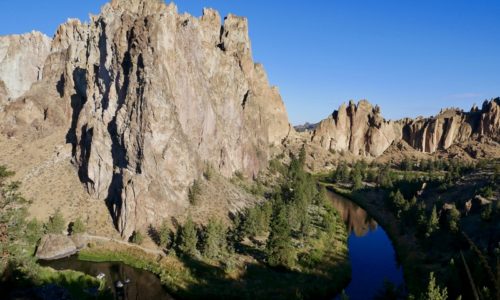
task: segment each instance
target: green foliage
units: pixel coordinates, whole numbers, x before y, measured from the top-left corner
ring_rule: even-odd
[[[200,180],[195,179],[193,183],[188,192],[188,198],[191,205],[196,205],[199,203],[201,191],[201,185],[199,181]]]
[[[198,238],[196,226],[193,221],[191,217],[188,218],[184,225],[181,229],[179,237],[179,250],[183,253],[190,256],[194,256],[198,254],[197,246]]]
[[[43,234],[43,224],[35,219],[30,220],[26,225],[26,234],[25,236],[28,243],[28,244],[32,245],[36,245],[40,239]]]
[[[269,169],[271,173],[276,174],[280,174],[285,175],[286,171],[286,168],[281,161],[276,158],[274,159],[272,159],[269,164]]]
[[[400,218],[403,212],[409,211],[410,207],[410,203],[406,201],[406,200],[400,191],[399,189],[395,192],[391,192],[388,199],[389,203],[389,207],[395,214],[398,218]]]
[[[251,208],[247,209],[246,216],[243,221],[242,228],[244,235],[250,237],[255,237],[265,233],[269,231],[269,226],[272,213],[272,203],[267,202],[261,205],[257,205]]]
[[[139,231],[134,231],[134,232],[131,238],[131,242],[135,244],[140,245],[143,243],[144,239],[144,235]]]
[[[422,299],[429,300],[446,300],[448,299],[448,295],[447,288],[440,288],[436,283],[435,277],[433,272],[431,272],[428,287],[426,292],[422,297]]]
[[[227,240],[226,242],[227,229],[224,224],[220,221],[211,218],[207,226],[204,231],[203,236],[203,255],[210,259],[216,259],[221,257],[221,255],[227,251]]]
[[[159,245],[159,246],[164,248],[168,248],[171,243],[171,231],[166,220],[164,220],[161,225],[158,231]]]
[[[82,218],[77,218],[73,223],[71,227],[71,234],[81,234],[85,232],[86,231],[86,227],[84,223],[81,219]]]
[[[0,165],[0,187],[3,186],[4,181],[9,177],[15,175],[15,172],[10,171],[6,166]]]
[[[61,234],[66,228],[66,222],[62,214],[58,208],[53,216],[49,218],[49,220],[45,225],[45,233],[50,234]]]
[[[460,215],[460,211],[455,207],[453,207],[453,208],[449,210],[447,217],[448,226],[449,230],[456,233],[459,229]]]
[[[278,266],[287,268],[291,268],[295,263],[295,252],[292,245],[291,236],[291,230],[287,214],[286,209],[283,203],[276,203],[272,222],[271,223],[271,229],[269,239],[267,243],[267,259],[270,266]]]
[[[488,204],[490,205],[486,205],[482,210],[481,215],[481,219],[484,221],[490,221],[491,219],[493,210],[492,209],[492,204]]]
[[[389,189],[393,187],[393,175],[389,167],[390,166],[384,166],[383,168],[379,170],[379,174],[377,180],[378,185],[383,188]]]
[[[439,221],[436,209],[436,205],[435,207],[434,205],[429,219],[427,225],[426,237],[430,237],[433,233],[439,229]]]
[[[234,175],[237,179],[242,180],[244,180],[245,179],[244,174],[240,171],[239,170],[235,172]]]
[[[332,179],[337,182],[344,182],[348,180],[349,178],[349,170],[347,164],[343,161],[341,161],[337,166],[337,167],[334,173],[333,174]]]
[[[400,165],[401,169],[401,170],[406,171],[411,171],[413,169],[414,165],[414,164],[409,157],[405,157],[402,161]]]

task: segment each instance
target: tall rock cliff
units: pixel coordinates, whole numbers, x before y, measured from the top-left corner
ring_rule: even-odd
[[[417,150],[427,153],[433,153],[439,150],[445,150],[454,145],[473,140],[479,141],[487,139],[500,143],[500,98],[489,101],[485,101],[481,109],[474,107],[469,113],[456,109],[447,109],[440,112],[437,116],[428,118],[406,119],[395,121],[387,121],[381,116],[379,107],[373,107],[367,100],[362,100],[356,105],[351,101],[348,106],[343,105],[326,119],[320,122],[313,130],[304,134],[310,134],[310,143],[318,145],[327,150],[342,151],[347,151],[355,155],[374,157],[380,156],[394,142],[403,140]]]
[[[21,35],[0,36],[0,106],[6,103],[8,99],[14,99],[20,96],[27,91],[28,91],[33,83],[42,79],[42,69],[50,50],[51,39],[39,32],[33,32]]]
[[[32,107],[45,114],[42,122],[68,127],[67,142],[73,145],[73,159],[82,181],[91,195],[106,202],[122,235],[127,238],[138,228],[143,228],[166,217],[181,213],[189,206],[187,191],[195,179],[199,177],[207,164],[218,170],[223,176],[230,177],[237,170],[254,177],[266,165],[270,155],[270,146],[277,145],[287,136],[290,129],[285,107],[277,89],[270,86],[262,65],[253,63],[247,19],[231,15],[227,16],[222,22],[218,12],[206,8],[201,18],[178,13],[175,5],[156,0],[114,0],[104,6],[100,15],[92,16],[89,24],[83,24],[77,20],[70,20],[59,28],[52,42],[51,50],[43,70],[43,83],[37,92],[46,96],[24,101],[34,101]],[[12,135],[19,123],[19,117],[33,111],[24,106],[6,108],[6,117]],[[26,118],[22,123],[26,128],[35,125]]]

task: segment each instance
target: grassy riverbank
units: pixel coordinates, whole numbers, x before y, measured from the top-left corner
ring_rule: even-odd
[[[348,261],[347,238],[344,225],[340,224],[337,229],[339,233],[332,244],[326,240],[319,240],[315,242],[316,251],[321,252],[320,260],[313,266],[302,265],[293,270],[277,269],[269,267],[247,254],[228,254],[223,263],[198,257],[190,257],[172,254],[163,257],[144,253],[143,251],[112,243],[103,244],[88,248],[80,252],[79,259],[94,262],[113,261],[122,262],[133,267],[146,270],[158,275],[165,287],[174,297],[182,299],[219,299],[223,298],[236,299],[326,299],[340,292],[348,283],[350,279],[350,266]]]

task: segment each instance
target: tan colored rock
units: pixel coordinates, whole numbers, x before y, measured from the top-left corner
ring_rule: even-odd
[[[46,58],[50,51],[50,47],[51,39],[40,32],[33,32],[21,35],[0,36],[0,94],[3,88],[6,92],[4,97],[14,99],[20,96],[28,90],[33,83],[42,79],[42,73]]]
[[[17,105],[7,105],[0,115],[2,132],[10,136],[31,135],[43,136],[47,129],[55,126],[67,129],[66,140],[72,144],[73,158],[80,177],[91,196],[106,202],[112,212],[116,226],[125,238],[130,236],[135,229],[143,229],[168,217],[182,214],[189,206],[187,191],[194,180],[200,177],[206,164],[210,164],[224,177],[230,177],[238,170],[251,177],[267,166],[271,146],[281,144],[291,130],[284,105],[277,89],[270,86],[263,66],[253,62],[248,34],[248,20],[229,14],[222,23],[217,11],[205,9],[201,18],[178,13],[175,5],[153,0],[114,0],[104,6],[100,15],[92,16],[89,25],[72,19],[60,26],[53,40],[50,53],[43,71],[43,81],[35,85]]]
[[[75,244],[70,237],[63,235],[50,234],[42,237],[36,252],[36,258],[44,260],[54,260],[70,256],[76,254],[77,248]]]

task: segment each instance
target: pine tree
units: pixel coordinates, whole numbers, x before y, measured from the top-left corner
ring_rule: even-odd
[[[165,219],[162,223],[158,232],[160,246],[166,248],[168,247],[171,242],[171,231],[166,220]]]
[[[210,259],[214,259],[219,258],[221,254],[227,250],[227,246],[226,239],[227,230],[221,222],[211,218],[204,232],[203,255]]]
[[[427,226],[426,237],[428,237],[432,235],[432,233],[433,233],[439,229],[439,220],[437,214],[436,207],[434,204]]]
[[[449,211],[448,216],[448,226],[451,232],[458,232],[459,228],[460,217],[460,213],[458,209],[454,207]]]
[[[181,230],[179,238],[180,238],[179,247],[180,251],[187,255],[193,256],[198,253],[197,248],[198,239],[196,227],[191,217],[188,218]]]
[[[428,287],[424,297],[421,297],[427,300],[447,300],[448,297],[447,288],[442,289],[437,285],[435,279],[434,274],[432,271],[430,274],[430,278]]]
[[[282,203],[276,203],[275,211],[271,225],[271,230],[267,245],[268,263],[272,266],[278,266],[290,268],[294,265],[295,259],[295,255],[293,247],[291,243],[291,230],[287,214],[286,209]]]

